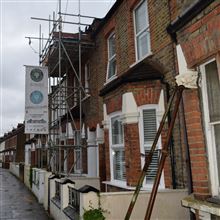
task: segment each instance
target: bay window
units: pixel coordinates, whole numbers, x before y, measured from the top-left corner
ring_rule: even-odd
[[[140,118],[139,125],[141,150],[141,154],[145,156],[141,158],[142,167],[144,164],[146,162],[146,158],[150,151],[157,132],[158,124],[158,114],[157,109],[158,111],[158,105],[150,104],[140,107]],[[145,186],[150,185],[152,185],[156,176],[158,168],[160,156],[161,144],[161,138],[159,138],[156,149],[155,149],[150,166],[149,166],[147,174],[145,180],[146,180],[144,184]],[[162,172],[162,177],[160,182],[160,186],[163,187],[164,185],[164,181],[163,174]]]
[[[124,181],[126,180],[125,161],[124,139],[122,122],[119,115],[111,118],[111,129],[110,134],[111,154],[111,161],[112,179],[115,180]]]

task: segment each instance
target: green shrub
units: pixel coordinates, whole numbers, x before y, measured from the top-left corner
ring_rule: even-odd
[[[85,209],[84,208],[83,220],[104,220],[106,219],[104,215],[104,213],[109,213],[107,214],[111,213],[107,210],[105,210],[101,207],[100,194],[101,193],[97,193],[98,199],[98,208],[94,208],[91,201],[89,201],[89,208],[91,208],[87,210]]]
[[[102,211],[103,213],[102,209],[89,209],[91,210],[87,210],[84,212],[83,219],[86,220],[105,220],[105,216],[104,218]]]

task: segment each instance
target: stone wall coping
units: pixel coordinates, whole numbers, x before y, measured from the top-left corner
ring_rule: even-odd
[[[193,209],[198,210],[205,212],[210,213],[217,216],[220,216],[220,205],[215,204],[204,200],[199,200],[195,198],[193,194],[190,195],[184,198],[181,202],[182,202],[182,206],[193,208]]]

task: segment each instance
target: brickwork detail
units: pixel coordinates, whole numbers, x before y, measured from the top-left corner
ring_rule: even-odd
[[[125,145],[125,155],[126,173],[127,185],[130,186],[136,186],[137,182],[141,172],[141,161],[140,146],[139,139],[138,124],[130,124],[128,125],[124,125],[124,133],[125,141],[124,139]]]
[[[184,54],[189,68],[191,68],[205,60],[209,57],[217,53],[220,49],[220,5],[216,6],[216,3],[212,5],[206,10],[210,13],[205,14],[204,11],[200,16],[202,17],[198,20],[194,20],[190,26],[186,26],[186,28],[178,34],[178,39],[183,49]]]
[[[210,194],[208,181],[209,181],[207,154],[205,144],[204,135],[202,127],[202,117],[200,109],[198,95],[198,91],[192,90],[190,91],[186,91],[184,96],[185,110],[185,114],[187,130],[188,140],[190,150],[191,164],[193,183],[193,189],[194,193],[198,196],[207,196]]]

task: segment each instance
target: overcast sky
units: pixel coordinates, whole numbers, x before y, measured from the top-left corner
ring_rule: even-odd
[[[37,52],[39,43],[36,40],[31,42],[32,49],[28,43],[28,39],[25,39],[26,36],[30,36],[39,37],[39,25],[42,24],[42,32],[44,33],[44,37],[48,37],[48,22],[32,20],[30,17],[50,18],[48,17],[58,10],[58,0],[9,0],[0,0],[0,136],[9,131],[19,123],[24,121],[24,106],[25,70],[23,65],[38,65],[39,60]],[[81,0],[81,14],[90,15],[96,17],[103,17],[115,2],[115,0]],[[78,0],[62,0],[62,12],[78,14]],[[64,29],[69,31],[75,28],[71,25],[65,24]],[[72,17],[65,16],[65,21],[74,21]]]

